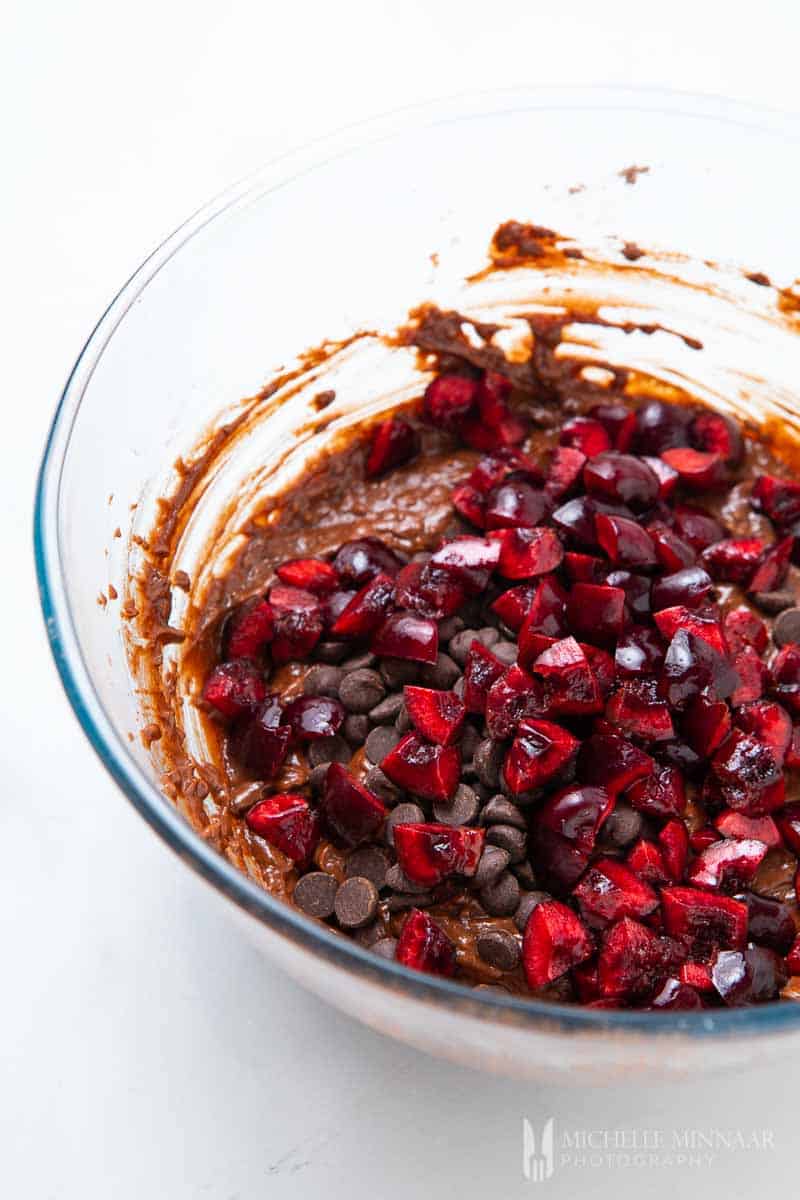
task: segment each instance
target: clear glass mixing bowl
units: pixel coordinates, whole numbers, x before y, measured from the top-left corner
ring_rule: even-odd
[[[118,605],[97,606],[97,594],[110,580],[122,593],[127,563],[127,534],[131,527],[131,505],[157,493],[177,455],[304,348],[361,328],[392,327],[433,289],[438,260],[453,272],[474,270],[496,224],[513,216],[582,236],[618,235],[646,246],[670,247],[708,260],[737,262],[791,284],[800,162],[800,124],[791,118],[694,96],[601,88],[511,91],[459,98],[371,121],[286,156],[201,209],[153,254],[122,289],[91,335],[68,380],[45,449],[36,507],[35,546],[43,610],[54,657],[75,713],[104,765],[152,828],[228,902],[229,910],[280,965],[327,1000],[384,1032],[464,1063],[521,1075],[601,1080],[632,1071],[678,1075],[787,1052],[800,1038],[800,1006],[788,1003],[741,1010],[654,1014],[560,1006],[482,993],[383,961],[270,897],[228,864],[193,831],[161,793],[153,763],[135,733],[141,721],[122,636]],[[634,163],[651,169],[630,187],[618,172]],[[755,379],[750,411],[764,420]],[[286,451],[286,428],[271,445],[275,455]]]

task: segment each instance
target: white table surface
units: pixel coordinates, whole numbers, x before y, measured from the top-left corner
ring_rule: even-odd
[[[546,1186],[552,1195],[665,1196],[684,1186],[709,1197],[743,1196],[782,1183],[796,1191],[797,1064],[692,1086],[586,1090],[515,1084],[444,1065],[356,1026],[292,984],[233,932],[217,898],[164,848],[118,794],[89,749],[61,693],[41,629],[30,554],[30,515],[35,467],[57,394],[83,338],[118,285],[165,233],[208,196],[279,151],[367,114],[471,88],[531,83],[617,83],[726,94],[774,107],[796,109],[800,7],[795,3],[571,3],[550,16],[531,0],[499,7],[472,0],[307,4],[84,0],[14,0],[4,10],[0,62],[4,158],[2,286],[5,439],[0,480],[6,577],[0,592],[3,637],[0,916],[0,1193],[16,1200],[45,1197],[246,1200],[269,1197],[371,1197],[523,1195],[521,1118],[539,1126],[550,1115],[564,1128],[768,1128],[774,1145],[764,1150],[720,1153],[710,1166],[559,1169]]]

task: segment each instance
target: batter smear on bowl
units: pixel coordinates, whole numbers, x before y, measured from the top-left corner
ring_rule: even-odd
[[[151,621],[149,642],[189,639],[196,684],[192,703],[217,736],[218,762],[172,764],[164,786],[220,849],[258,881],[314,918],[406,966],[482,986],[592,1006],[690,1009],[800,998],[797,856],[800,852],[800,614],[796,592],[800,559],[800,488],[788,463],[735,419],[618,367],[601,364],[596,380],[558,359],[565,325],[603,321],[595,308],[527,316],[534,352],[521,359],[491,343],[497,328],[430,305],[415,311],[397,344],[415,347],[431,379],[417,397],[386,418],[359,426],[270,509],[275,519],[250,526],[244,547],[180,633],[170,628],[167,576],[151,562],[138,602]],[[557,253],[555,234],[511,221],[494,235],[494,270]],[[163,705],[156,718],[176,738],[178,729]]]

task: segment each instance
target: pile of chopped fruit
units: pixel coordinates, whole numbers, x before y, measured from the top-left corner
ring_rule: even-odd
[[[437,376],[415,411],[387,419],[369,432],[363,466],[367,479],[395,471],[420,454],[419,427],[432,425],[478,453],[473,471],[452,491],[455,535],[409,561],[375,536],[345,543],[329,558],[284,561],[267,593],[230,612],[222,633],[220,660],[206,678],[202,702],[227,728],[229,754],[264,791],[243,817],[250,832],[287,856],[296,867],[295,904],[408,967],[528,995],[544,995],[594,1006],[688,1009],[759,1002],[800,994],[796,856],[800,854],[800,802],[790,800],[800,773],[800,631],[800,614],[788,582],[800,557],[800,483],[746,469],[744,440],[733,421],[712,411],[656,401],[603,403],[565,421],[542,462],[529,451],[528,424],[505,376],[466,368]],[[766,536],[731,537],[708,499],[745,483]],[[269,690],[270,672],[286,663],[305,664],[304,695],[291,699]],[[309,784],[292,793],[270,788],[289,753],[306,755]],[[759,890],[759,870],[770,853],[790,865],[789,884],[779,898]],[[315,854],[323,838],[344,854],[344,879],[327,872]],[[470,954],[486,966],[485,974],[469,969]]]

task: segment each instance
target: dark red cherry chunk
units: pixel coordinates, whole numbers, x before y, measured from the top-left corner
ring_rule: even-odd
[[[221,663],[214,667],[206,678],[202,693],[202,699],[221,716],[231,719],[254,711],[266,696],[267,690],[262,671],[250,660],[234,660]]]
[[[349,845],[356,845],[371,840],[381,832],[387,813],[383,803],[363,785],[356,781],[341,763],[331,763],[326,774],[323,793],[322,808],[327,823],[333,831]]]
[[[432,619],[422,617],[410,612],[398,612],[390,615],[378,629],[372,638],[371,649],[375,654],[425,663],[435,663],[438,655],[438,627]]]
[[[361,587],[376,575],[383,573],[394,577],[404,564],[402,559],[378,537],[364,537],[344,543],[337,552],[332,564],[342,581],[348,585]]]
[[[558,901],[546,901],[535,907],[528,920],[524,933],[522,954],[524,971],[529,985],[534,991],[545,987],[591,956],[594,948],[590,934],[574,911]]]
[[[423,404],[424,415],[431,424],[438,428],[454,431],[458,429],[465,418],[471,414],[477,405],[479,388],[476,380],[464,376],[452,374],[439,376],[428,385],[424,393]]]
[[[246,821],[249,828],[285,854],[300,868],[305,868],[309,863],[320,837],[318,818],[302,795],[286,793],[271,796],[255,805],[247,814]]]
[[[388,778],[398,786],[432,802],[450,801],[455,792],[460,779],[461,763],[459,751],[455,746],[438,746],[425,742],[416,733],[408,733],[381,762],[381,769]]]
[[[639,458],[613,451],[598,455],[587,462],[583,473],[584,483],[588,492],[594,495],[626,505],[635,511],[642,511],[651,507],[658,500],[659,480],[649,466]]]
[[[435,921],[424,911],[415,908],[410,911],[399,936],[395,952],[395,960],[405,966],[417,970],[446,977],[454,975],[456,968],[456,954],[454,945]]]
[[[223,638],[225,657],[230,659],[249,658],[256,659],[272,639],[274,634],[275,618],[272,607],[267,600],[257,599],[234,610],[226,623]]]
[[[368,478],[373,478],[409,461],[417,453],[419,446],[417,434],[410,424],[398,417],[392,417],[378,424],[373,434],[365,468],[365,472]]]
[[[453,874],[472,876],[477,868],[485,840],[486,830],[476,828],[458,828],[448,825],[432,823],[395,824],[393,833],[398,862],[404,874],[413,882],[431,888]]]

